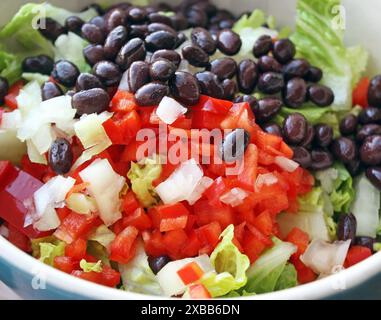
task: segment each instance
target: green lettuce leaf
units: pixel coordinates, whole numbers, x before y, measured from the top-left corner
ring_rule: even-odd
[[[274,246],[270,249],[264,252],[250,267],[247,272],[248,281],[244,289],[246,292],[259,294],[274,291],[279,279],[285,268],[288,260],[289,260],[292,254],[296,252],[296,247],[292,244],[287,242],[283,242],[276,238],[273,238]]]
[[[200,282],[206,287],[213,297],[218,297],[223,296],[230,292],[238,289],[244,286],[247,282],[246,271],[250,266],[250,262],[248,257],[240,252],[238,248],[233,244],[234,232],[234,225],[229,225],[221,235],[222,239],[210,256],[211,262],[217,273],[213,272],[209,272],[203,276]]]
[[[65,243],[62,241],[55,240],[54,243],[46,242],[40,242],[39,245],[39,260],[44,263],[49,265],[52,266],[54,265],[54,258],[56,257],[63,256],[65,252]]]
[[[98,242],[96,241],[89,240],[87,243],[87,253],[89,254],[98,260],[102,261],[102,265],[110,266],[109,254],[106,248]]]
[[[157,159],[151,159],[147,158],[141,163],[136,163],[132,162],[131,167],[127,175],[131,183],[132,190],[135,194],[140,202],[144,207],[150,207],[158,202],[158,197],[152,184],[155,179],[159,178],[162,170],[161,164],[159,164]]]
[[[96,241],[97,242],[103,246],[103,247],[108,248],[113,240],[115,239],[116,235],[105,225],[101,225],[96,229],[88,236],[88,240]]]
[[[40,86],[49,80],[49,76],[38,73],[22,73],[21,77],[29,82],[36,81]]]
[[[352,88],[357,82],[363,72],[367,63],[367,55],[363,49],[359,48],[346,48],[343,40],[344,36],[341,16],[335,9],[340,8],[341,0],[298,0],[297,7],[297,11],[296,32],[290,37],[296,46],[297,52],[297,56],[305,58],[313,65],[322,68],[324,75],[322,83],[330,87],[335,92],[335,100],[332,106],[332,110],[337,111],[348,111],[352,106]]]
[[[291,263],[287,263],[282,272],[277,282],[274,290],[277,291],[286,289],[291,288],[297,286],[298,283],[297,278],[297,272],[295,268]]]
[[[21,62],[19,58],[15,55],[8,53],[4,51],[0,51],[0,76],[1,76],[5,78],[12,84],[19,79],[22,71],[21,66]]]
[[[262,27],[266,22],[266,18],[265,13],[261,10],[256,9],[250,14],[245,14],[235,23],[232,30],[238,33],[243,29],[246,28],[250,28],[254,29]]]
[[[83,258],[80,262],[80,266],[83,271],[86,272],[94,272],[98,273],[102,272],[102,261],[100,260],[95,263],[88,262],[84,259]]]
[[[137,248],[137,252],[134,258],[127,264],[119,264],[119,272],[120,270],[124,290],[147,294],[157,295],[161,295],[162,291],[154,273],[152,271],[148,263],[148,257],[145,252],[143,243],[139,241]]]

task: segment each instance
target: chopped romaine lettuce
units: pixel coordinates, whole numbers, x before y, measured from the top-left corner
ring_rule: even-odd
[[[275,289],[279,279],[285,268],[288,260],[289,260],[292,254],[296,252],[296,247],[292,244],[287,242],[283,242],[276,238],[273,238],[274,246],[270,249],[264,252],[250,267],[247,272],[248,281],[244,288],[245,292],[258,294],[262,293],[271,292]]]
[[[22,75],[21,77],[29,82],[35,81],[39,84],[41,85],[47,81],[49,80],[49,76],[38,73],[22,73]]]
[[[38,258],[40,261],[52,266],[53,266],[55,257],[64,256],[65,242],[59,240],[52,236],[41,238],[31,240],[32,248],[32,253],[33,257]]]
[[[12,84],[19,79],[22,72],[21,67],[21,63],[20,58],[13,54],[3,51],[0,50],[0,75],[8,80],[10,84]]]
[[[162,170],[162,167],[157,158],[152,159],[146,158],[140,163],[136,163],[132,162],[131,167],[127,175],[131,183],[132,190],[135,194],[140,202],[144,207],[150,207],[158,202],[158,197],[152,184],[154,180],[159,178]]]
[[[234,25],[233,30],[238,33],[243,29],[246,28],[250,28],[254,29],[262,27],[266,22],[266,17],[264,12],[260,10],[256,9],[250,14],[244,14]]]
[[[246,271],[250,266],[250,262],[248,257],[240,252],[238,248],[233,244],[234,232],[234,225],[229,225],[221,235],[222,239],[210,256],[212,264],[217,272],[210,272],[205,274],[200,281],[208,290],[213,297],[218,297],[223,296],[230,292],[238,289],[244,286],[247,282]]]
[[[80,262],[80,266],[83,271],[86,272],[95,272],[99,273],[102,272],[102,261],[100,260],[95,263],[88,262],[84,259],[83,258]]]
[[[277,291],[286,289],[291,288],[297,286],[298,283],[297,278],[297,272],[295,268],[291,263],[287,263],[277,282],[274,290]]]
[[[88,239],[94,241],[98,242],[100,244],[104,247],[108,249],[111,243],[115,238],[116,237],[114,233],[108,228],[104,225],[101,225],[89,235]]]

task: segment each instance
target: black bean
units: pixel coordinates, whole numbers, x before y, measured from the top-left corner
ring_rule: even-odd
[[[78,34],[82,33],[81,32],[81,28],[85,22],[80,18],[76,16],[69,16],[65,21],[65,27],[68,31]]]
[[[81,31],[82,37],[91,43],[96,44],[103,44],[105,40],[105,35],[103,31],[100,28],[93,24],[87,23],[86,23],[82,26]]]
[[[302,78],[294,78],[290,80],[289,80],[286,85],[283,91],[283,98],[285,103],[288,107],[297,108],[301,107],[306,100],[307,94],[307,86],[305,82]]]
[[[150,67],[150,75],[152,79],[152,80],[157,81],[165,82],[169,80],[174,74],[175,73],[177,68],[176,67],[173,63],[168,60],[164,59],[160,59],[153,62]]]
[[[360,113],[358,119],[361,124],[370,124],[381,123],[381,110],[375,107],[370,107],[363,109]]]
[[[315,139],[314,141],[316,145],[324,148],[329,146],[332,143],[334,134],[331,126],[324,124],[318,124],[314,126],[315,136],[314,134]]]
[[[151,63],[152,63],[157,60],[164,59],[165,59],[172,62],[177,67],[179,66],[181,62],[181,58],[180,54],[173,50],[169,50],[163,49],[164,50],[159,50],[153,53],[153,54],[151,57]]]
[[[46,81],[42,86],[41,91],[42,95],[42,99],[43,101],[47,100],[63,95],[63,92],[59,86],[53,82],[49,81]]]
[[[235,21],[230,19],[226,19],[228,20],[223,20],[219,22],[219,25],[218,23],[220,29],[222,30],[223,29],[232,29],[234,25]]]
[[[152,23],[147,26],[148,30],[148,33],[152,33],[163,30],[163,31],[167,31],[172,33],[176,36],[177,36],[177,32],[171,27],[165,24],[161,23]]]
[[[39,56],[28,57],[23,60],[22,64],[22,68],[23,72],[30,73],[39,73],[47,75],[50,75],[54,67],[54,60],[48,56],[46,55],[37,55]]]
[[[315,132],[313,127],[312,125],[308,123],[307,125],[307,129],[305,138],[303,140],[300,144],[300,146],[307,148],[310,147],[314,139]]]
[[[223,92],[224,92],[223,98],[227,100],[233,100],[235,96],[238,91],[238,87],[236,82],[234,80],[230,79],[226,79],[222,81]]]
[[[176,49],[182,45],[182,44],[188,40],[187,35],[186,37],[185,33],[181,32],[180,34],[179,32],[176,38],[175,49]]]
[[[266,97],[267,98],[259,99],[257,103],[253,110],[256,120],[259,123],[263,123],[267,122],[273,118],[280,110],[283,105],[282,101],[278,98]]]
[[[251,109],[254,113],[255,107],[256,109],[257,100],[254,96],[246,95],[240,95],[236,97],[235,98],[233,101],[235,103],[240,103],[247,102],[249,105]]]
[[[129,31],[129,39],[138,38],[143,39],[143,41],[148,34],[148,26],[145,24],[141,25],[131,25]]]
[[[282,130],[280,126],[276,124],[269,123],[262,126],[262,129],[267,133],[281,137],[282,137]]]
[[[312,160],[311,154],[310,153],[306,148],[299,146],[291,148],[294,150],[293,160],[296,162],[300,164],[300,166],[306,169],[307,169],[311,166]]]
[[[283,75],[279,73],[271,72],[266,72],[259,77],[258,86],[258,90],[264,93],[269,94],[275,94],[281,92],[285,85]]]
[[[321,69],[316,67],[311,66],[308,71],[306,75],[304,77],[305,80],[311,82],[317,83],[318,82],[322,79],[323,75],[323,73]]]
[[[242,44],[242,42],[240,36],[232,30],[227,29],[219,32],[217,40],[217,47],[223,54],[231,56],[236,54],[240,51]]]
[[[210,17],[214,16],[217,12],[217,10],[218,10],[216,6],[208,1],[199,1],[199,2],[193,5],[192,7],[195,7],[202,11],[206,12],[209,18]]]
[[[208,22],[208,17],[206,13],[197,8],[191,8],[191,9],[185,12],[184,13],[188,23],[190,27],[206,27]]]
[[[204,67],[208,66],[209,61],[209,57],[208,54],[199,47],[194,45],[189,45],[182,48],[182,55],[184,59],[188,60],[189,63],[194,66],[199,67]]]
[[[95,65],[96,63],[100,61],[105,60],[105,54],[103,46],[90,44],[84,48],[83,53],[86,60],[91,66]]]
[[[297,77],[302,78],[304,78],[307,74],[309,70],[310,66],[310,65],[306,60],[302,59],[296,59],[291,61],[286,65],[284,67],[283,72],[286,80]]]
[[[210,22],[213,23],[218,22],[224,20],[230,19],[234,20],[235,18],[233,14],[229,11],[224,9],[220,9],[222,10],[218,10],[215,15],[211,18]]]
[[[376,241],[376,240],[370,237],[362,236],[361,237],[357,237],[356,236],[354,245],[365,247],[369,249],[373,252],[374,252],[374,245]]]
[[[357,129],[358,122],[358,118],[354,115],[352,114],[350,114],[346,116],[340,121],[340,131],[342,135],[351,135],[355,133]]]
[[[148,51],[152,51],[153,52],[162,49],[174,49],[176,42],[176,35],[170,32],[162,30],[163,31],[158,31],[148,35],[145,39],[146,47]]]
[[[374,135],[381,135],[381,125],[373,124],[367,124],[369,125],[365,125],[359,130],[358,131],[356,136],[356,140],[361,143],[368,137]]]
[[[279,63],[284,64],[288,62],[294,58],[296,51],[294,44],[288,39],[282,39],[280,40],[279,40],[274,43],[273,54]]]
[[[191,74],[186,72],[176,72],[174,76],[169,80],[169,84],[171,93],[179,102],[184,104],[188,106],[195,105],[199,100],[200,94],[200,90],[197,79]]]
[[[135,61],[137,62],[133,62],[128,70],[127,79],[129,88],[129,92],[136,93],[138,89],[139,89],[150,81],[150,69],[149,65],[145,62],[141,61]]]
[[[366,175],[369,180],[375,187],[381,191],[381,167],[371,167],[366,170]]]
[[[211,55],[216,51],[216,47],[217,45],[211,34],[206,29],[198,27],[193,29],[191,35],[191,40],[193,44],[198,46],[208,54]]]
[[[105,16],[104,17],[104,25],[106,32],[109,32],[118,26],[122,25],[126,25],[127,17],[127,11],[120,8],[116,8],[107,12]]]
[[[104,52],[107,59],[114,59],[120,50],[122,46],[126,43],[128,35],[127,29],[123,26],[118,26],[109,33],[105,41],[104,48]]]
[[[167,256],[163,256],[155,257],[149,256],[148,259],[148,263],[150,268],[155,275],[167,264],[172,260]]]
[[[253,55],[257,58],[259,58],[266,55],[271,51],[273,47],[273,43],[272,38],[268,35],[261,35],[256,41],[253,48]]]
[[[226,135],[221,145],[220,152],[221,157],[223,161],[229,162],[233,162],[238,160],[242,158],[249,144],[250,140],[250,135],[246,130],[242,129],[236,129]]]
[[[340,213],[337,229],[337,234],[338,240],[343,241],[351,240],[351,244],[354,244],[355,239],[356,235],[357,224],[356,217],[351,213],[347,213],[349,214],[342,213],[341,215]]]
[[[122,76],[122,74],[119,68],[116,64],[109,61],[101,61],[94,65],[93,70],[94,75],[98,77],[102,82],[105,86],[109,87],[110,86],[114,86],[118,84]]]
[[[87,90],[81,91],[74,94],[72,100],[72,106],[77,112],[77,116],[81,116],[85,114],[100,113],[107,110],[109,105],[110,100],[109,96],[105,90],[100,88],[95,88]]]
[[[136,23],[140,23],[144,22],[147,18],[147,13],[145,9],[141,7],[131,7],[127,12],[127,17],[128,21],[132,24]]]
[[[330,152],[327,151],[322,149],[311,150],[311,160],[312,160],[311,164],[309,168],[316,171],[317,170],[323,170],[328,168],[332,166],[334,162],[333,158]]]
[[[340,137],[336,139],[335,139],[332,144],[332,152],[336,158],[344,163],[348,163],[351,161],[355,160],[355,159],[357,155],[357,148],[355,143],[352,139],[345,137]]]
[[[122,70],[124,70],[128,69],[131,64],[136,61],[140,61],[145,59],[146,55],[146,52],[143,39],[135,38],[130,40],[121,48],[121,49],[118,54],[115,61],[119,66]]]
[[[237,65],[234,59],[225,57],[226,58],[221,58],[214,60],[210,63],[210,66],[209,70],[215,74],[217,75],[220,80],[228,79],[233,78],[237,71]]]
[[[217,76],[214,74],[208,71],[203,71],[205,72],[200,72],[195,74],[195,76],[199,84],[200,89],[202,94],[203,94],[216,98],[223,98],[224,94],[224,91],[222,86]]]
[[[354,160],[349,162],[345,164],[346,167],[351,176],[355,177],[355,176],[359,175],[362,169],[361,161],[357,159]]]
[[[151,82],[143,86],[139,89],[137,91],[135,94],[135,98],[137,103],[141,106],[149,106],[158,105],[163,98],[165,96],[169,95],[169,89],[167,85],[160,83]]]
[[[376,166],[380,164],[381,164],[381,135],[374,135],[366,138],[360,149],[360,158],[363,163],[370,166]]]
[[[39,30],[42,35],[46,38],[52,41],[55,41],[58,37],[66,32],[66,29],[62,25],[52,18],[47,17],[42,20],[39,21]]]
[[[258,75],[257,66],[254,61],[249,59],[244,59],[246,60],[242,60],[238,66],[238,75],[237,73],[238,86],[241,92],[247,94],[251,94],[254,90],[258,80]]]
[[[100,88],[104,89],[104,87],[102,83],[97,77],[92,74],[86,73],[81,73],[78,78],[76,84],[75,88],[77,92],[79,91],[92,89],[95,88]]]
[[[7,79],[3,77],[0,76],[0,104],[4,103],[4,99],[5,97],[8,93],[9,87],[9,83]]]
[[[270,56],[263,56],[259,58],[258,63],[257,61],[259,71],[263,73],[268,72],[274,72],[281,73],[282,69],[282,65],[274,58]]]
[[[326,107],[331,105],[333,103],[334,99],[334,95],[333,91],[329,88],[323,85],[318,85],[314,84],[316,85],[311,85],[308,90],[308,96],[311,101],[312,102],[318,106],[322,107]]]
[[[100,16],[97,16],[93,18],[87,23],[93,24],[97,26],[99,28],[104,32],[106,33],[105,21],[104,17]]]
[[[166,25],[171,27],[172,29],[173,25],[172,20],[168,16],[161,14],[157,12],[149,14],[148,19],[151,23],[158,23]]]
[[[305,137],[306,137],[307,129],[307,121],[305,117],[301,114],[299,113],[295,113],[288,115],[285,119],[283,125],[283,134],[286,141],[291,144],[296,145],[297,145],[302,142]]]
[[[371,81],[368,90],[368,101],[370,106],[374,107],[381,108],[381,75],[376,75]]]
[[[184,15],[180,12],[170,17],[171,22],[173,27],[177,30],[179,31],[184,30],[188,28],[188,22]]]
[[[52,76],[54,80],[55,80],[59,83],[67,87],[73,87],[75,84],[78,77],[80,73],[78,69],[74,64],[69,61],[65,60],[60,60],[55,63],[54,68],[52,72]]]
[[[73,154],[71,146],[69,142],[66,139],[60,138],[54,141],[51,146],[49,152],[48,156],[49,160],[49,165],[54,172],[59,175],[65,174],[69,172],[71,168],[73,160]]]

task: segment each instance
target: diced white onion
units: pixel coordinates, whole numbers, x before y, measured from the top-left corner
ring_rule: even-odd
[[[102,119],[99,115],[95,114],[91,114],[89,115],[83,115],[77,123],[75,123],[74,129],[77,136],[81,142],[84,148],[87,149],[103,142],[109,140],[109,138],[106,133],[102,125]]]
[[[45,156],[40,154],[36,147],[31,140],[27,140],[26,143],[28,156],[31,162],[35,163],[44,164],[46,165],[47,164],[47,160]]]
[[[269,186],[277,183],[278,181],[278,179],[274,174],[270,173],[267,173],[263,174],[259,174],[257,177],[255,184],[255,191],[259,192],[262,186],[264,185]]]
[[[30,82],[21,89],[17,97],[16,98],[18,109],[22,114],[23,117],[26,117],[29,113],[32,110],[39,107],[42,101],[42,97],[40,85],[37,81],[34,81]]]
[[[338,266],[343,266],[348,250],[350,246],[351,240],[343,241],[337,241],[333,243],[329,243],[321,240],[313,240],[305,252],[301,257],[301,261],[307,266],[311,268],[315,273],[320,274],[332,274],[333,271],[337,269]]]
[[[182,163],[179,168],[174,171],[169,177],[169,178],[157,186],[156,189],[157,194],[159,195],[162,201],[166,204],[174,203],[186,200],[191,197],[192,194],[199,182],[203,176],[203,171],[194,159],[190,159]]]
[[[175,122],[179,116],[180,116],[186,113],[187,109],[184,107],[182,105],[172,98],[168,97],[164,97],[161,101],[156,111],[157,116],[165,123],[167,124],[171,124]]]
[[[22,123],[22,119],[20,110],[17,109],[11,112],[4,112],[2,115],[0,123],[0,129],[3,130],[16,130],[20,127]]]
[[[248,195],[248,193],[244,190],[240,188],[234,188],[224,194],[220,197],[220,201],[224,203],[233,207],[235,207],[243,203],[243,201]]]
[[[31,139],[31,141],[40,155],[41,155],[45,153],[49,150],[51,145],[55,139],[56,137],[54,132],[50,124],[43,124],[36,133]]]
[[[213,184],[213,179],[210,178],[204,175],[196,186],[192,193],[187,199],[188,203],[191,205],[192,205],[201,198],[203,193]]]
[[[215,271],[210,261],[210,259],[207,255],[203,255],[195,258],[188,258],[180,260],[172,261],[167,264],[159,271],[157,275],[157,279],[165,295],[170,297],[171,296],[182,294],[186,290],[186,286],[178,275],[177,272],[186,265],[192,262],[196,262],[199,266],[205,273]]]
[[[89,213],[94,212],[97,210],[96,205],[93,199],[92,198],[81,193],[72,193],[66,200],[66,204],[69,209],[77,213],[82,214],[91,214]]]
[[[121,218],[120,205],[121,201],[119,195],[124,186],[126,179],[115,172],[107,159],[97,159],[86,168],[79,173],[81,179],[89,184],[87,188],[88,192],[94,199],[98,207],[100,216],[104,223],[108,226],[112,224]]]
[[[96,241],[106,248],[107,249],[109,249],[111,242],[115,239],[116,235],[108,228],[104,225],[101,225],[93,232],[89,235],[88,240]]]
[[[275,158],[275,162],[279,167],[288,172],[294,172],[299,166],[300,165],[296,162],[292,160],[282,156],[278,156],[276,157]]]

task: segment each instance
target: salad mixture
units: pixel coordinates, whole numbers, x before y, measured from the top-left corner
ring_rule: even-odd
[[[189,298],[234,297],[265,293],[289,288],[331,275],[364,260],[381,248],[378,241],[381,180],[381,75],[371,79],[365,76],[368,54],[362,47],[345,47],[339,11],[340,0],[298,0],[295,30],[278,27],[274,18],[257,9],[237,17],[207,1],[187,0],[176,6],[165,4],[151,5],[143,0],[106,7],[94,4],[77,13],[47,4],[25,4],[0,31],[0,176],[0,234],[21,249],[42,262],[76,277],[118,289],[153,295]]]

